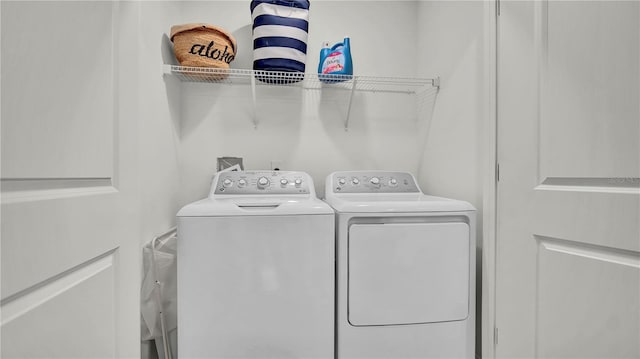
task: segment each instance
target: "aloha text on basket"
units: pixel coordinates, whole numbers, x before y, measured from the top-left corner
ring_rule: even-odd
[[[228,48],[228,45],[225,45],[224,51],[220,51],[220,49],[214,48],[215,44],[212,40],[208,45],[194,44],[189,51],[192,54],[196,54],[205,57],[226,62],[228,64],[234,59],[234,55],[227,52]]]

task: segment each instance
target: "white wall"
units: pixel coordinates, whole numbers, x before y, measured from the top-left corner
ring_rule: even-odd
[[[421,1],[419,5],[418,38],[418,77],[437,73],[441,78],[441,87],[436,99],[432,115],[424,118],[426,128],[424,146],[420,151],[421,160],[418,175],[423,191],[435,195],[466,200],[474,205],[478,211],[477,224],[476,280],[477,288],[476,317],[476,352],[479,357],[481,350],[481,316],[483,204],[483,179],[485,172],[487,140],[486,135],[486,105],[484,93],[487,87],[486,60],[485,3],[478,1]]]
[[[302,91],[298,88],[258,89],[259,126],[253,129],[249,87],[219,87],[197,84],[184,84],[180,121],[181,167],[181,204],[206,197],[210,179],[215,170],[216,156],[243,156],[246,169],[269,169],[271,159],[284,160],[282,168],[308,171],[315,180],[318,193],[322,196],[325,176],[334,170],[363,169],[389,169],[417,171],[420,146],[411,98],[407,95],[357,94],[353,105],[349,131],[344,130],[343,121],[346,114],[347,99],[342,92],[337,94],[318,90]],[[313,72],[317,69],[319,50],[323,41],[338,42],[347,34],[351,38],[354,73],[362,75],[395,76],[415,76],[417,31],[416,2],[391,2],[313,1],[311,5],[307,72]],[[231,67],[252,68],[251,20],[248,2],[219,2],[185,2],[174,23],[183,23],[201,21],[220,25],[233,33],[238,41],[238,55]],[[168,23],[164,31],[170,31]]]
[[[443,196],[468,200],[478,209],[482,209],[482,131],[484,106],[481,101],[485,78],[483,76],[484,67],[483,38],[484,24],[484,3],[476,1],[424,1],[419,3],[419,12],[420,20],[418,24],[419,41],[417,76],[436,74],[441,77],[441,87],[435,102],[433,117],[424,119],[428,122],[428,136],[421,154],[419,175],[424,191]]]
[[[133,47],[128,49],[132,55],[130,60],[136,62],[136,73],[131,74],[131,84],[136,86],[135,90],[131,90],[137,98],[138,107],[136,111],[138,120],[139,146],[138,154],[140,190],[141,245],[175,225],[175,215],[179,207],[178,201],[179,187],[179,135],[180,87],[170,81],[166,82],[162,75],[162,64],[173,60],[173,54],[170,50],[167,26],[173,22],[173,18],[180,10],[180,2],[125,2],[136,10],[132,9],[131,21],[135,23],[135,30],[129,33]],[[141,358],[154,358],[156,349],[152,342],[144,341],[141,348]],[[175,325],[175,320],[168,318],[167,326]]]
[[[320,46],[323,41],[338,42],[346,35],[351,37],[354,72],[360,75],[411,77],[441,77],[442,87],[435,101],[423,105],[420,117],[416,120],[412,97],[406,95],[356,93],[348,132],[343,126],[347,102],[343,93],[285,88],[258,89],[258,128],[253,128],[250,89],[246,87],[222,87],[198,84],[182,84],[181,112],[174,121],[180,126],[181,205],[206,196],[210,179],[215,171],[216,156],[243,156],[246,169],[268,169],[271,159],[284,160],[283,168],[307,171],[314,177],[319,195],[323,194],[324,177],[332,171],[352,169],[408,170],[415,173],[426,192],[466,200],[481,209],[481,143],[483,72],[483,4],[478,2],[384,1],[316,1],[311,3],[307,73],[317,69]],[[232,32],[238,41],[239,50],[232,68],[252,68],[251,20],[248,2],[228,1],[200,2],[184,2],[163,30],[168,33],[171,25],[199,21],[216,24]],[[169,84],[168,88],[178,94],[181,85]]]
[[[172,59],[173,53],[168,51],[168,24],[171,24],[176,13],[180,11],[180,4],[176,2],[140,2],[139,32],[131,35],[137,37],[138,55],[139,105],[140,161],[140,176],[142,203],[143,233],[146,240],[175,225],[175,215],[178,209],[179,164],[180,88],[169,80],[165,82],[162,75],[162,64]]]

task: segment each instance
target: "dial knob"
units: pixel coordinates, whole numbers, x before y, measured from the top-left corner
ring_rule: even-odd
[[[373,185],[379,185],[380,183],[380,179],[377,177],[373,177],[370,179],[370,183]]]
[[[263,176],[264,177],[260,177],[257,182],[258,188],[263,189],[267,187],[270,183],[269,179],[268,178]]]
[[[343,178],[340,178],[338,181],[338,182],[340,185],[344,185],[346,182],[347,181]]]
[[[245,179],[240,179],[238,182],[238,186],[241,187],[247,186],[246,185],[247,183]]]
[[[287,179],[284,178],[280,180],[281,187],[282,186],[284,187],[289,183]]]
[[[229,179],[224,179],[223,182],[223,186],[226,187],[230,187],[233,183],[233,181]]]
[[[353,179],[352,177],[352,184],[357,185],[358,185],[360,181],[359,180],[359,179],[354,177]]]
[[[398,183],[396,179],[395,178],[391,178],[389,181],[389,185],[394,186],[396,186]]]
[[[294,182],[296,187],[300,187],[302,184],[302,179],[296,179]]]

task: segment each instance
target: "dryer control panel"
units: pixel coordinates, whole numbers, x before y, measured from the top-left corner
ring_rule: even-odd
[[[349,172],[335,172],[332,177],[333,193],[419,193],[420,191],[414,178],[410,173],[404,172],[366,171],[353,171]]]
[[[219,173],[215,179],[213,185],[215,189],[212,192],[216,195],[225,195],[229,194],[238,195],[263,195],[306,194],[310,194],[310,178],[304,172],[286,171],[232,171],[228,172]]]

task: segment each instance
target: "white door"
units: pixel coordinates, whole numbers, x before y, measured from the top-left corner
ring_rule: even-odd
[[[2,143],[1,282],[1,358],[122,358],[139,357],[139,234],[136,170],[137,123],[134,116],[123,118],[124,108],[130,105],[119,90],[125,79],[118,76],[122,65],[117,48],[120,41],[119,13],[122,9],[117,2],[62,2],[2,1],[1,6],[1,86]]]
[[[498,21],[498,158],[499,163],[496,286],[497,357],[586,358],[640,358],[640,2],[588,1],[502,1]]]

